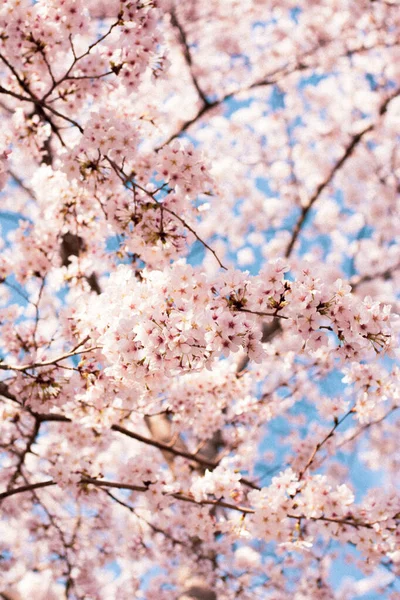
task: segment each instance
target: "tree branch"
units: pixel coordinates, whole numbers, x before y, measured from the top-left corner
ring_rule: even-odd
[[[172,25],[176,28],[179,33],[180,41],[183,48],[183,52],[186,62],[188,66],[192,81],[195,88],[205,107],[211,105],[206,96],[200,87],[198,82],[193,72],[193,62],[190,49],[187,40],[186,34],[176,15],[174,8],[171,13],[171,21]]]
[[[338,420],[336,418],[334,425],[322,441],[317,444],[316,445],[308,460],[306,464],[303,468],[299,473],[298,478],[298,482],[302,479],[307,470],[310,468],[313,463],[318,452],[325,444],[330,438],[332,438],[336,430],[345,420],[349,416],[355,411],[353,406],[342,418]]]
[[[148,445],[158,448],[164,452],[169,452],[175,456],[179,456],[186,458],[212,470],[216,468],[219,463],[214,461],[209,460],[201,455],[188,452],[184,450],[180,450],[171,445],[162,442],[155,439],[145,437],[135,432],[126,429],[118,425],[113,425],[111,429]],[[254,489],[260,489],[257,485],[246,479],[241,478],[240,482],[245,485]]]
[[[288,258],[291,254],[311,209],[319,198],[321,194],[332,181],[336,174],[346,162],[363,139],[365,135],[374,129],[377,123],[370,125],[357,134],[352,137],[340,159],[334,164],[325,180],[318,185],[315,191],[310,198],[306,206],[302,208],[301,213],[295,225],[290,242],[285,252],[285,257]],[[378,113],[379,117],[383,116],[387,111],[389,103],[395,98],[400,95],[400,89],[398,89],[385,100],[381,106]]]
[[[37,483],[29,484],[5,491],[0,493],[0,501],[8,497],[21,493],[47,487],[56,485],[56,482],[51,480],[46,481]]]
[[[95,346],[78,350],[89,338],[87,338],[81,342],[70,351],[56,358],[47,360],[48,361],[36,362],[25,365],[12,365],[0,363],[0,370],[10,370],[18,372],[24,372],[28,370],[43,367],[55,365],[60,362],[66,359],[80,354],[87,353],[100,348],[99,346]]]

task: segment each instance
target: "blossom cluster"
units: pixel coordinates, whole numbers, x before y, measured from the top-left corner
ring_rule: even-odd
[[[82,335],[90,335],[95,343],[100,345],[107,364],[106,373],[125,385],[141,389],[151,388],[153,392],[161,386],[164,379],[180,373],[210,368],[215,360],[243,348],[252,361],[258,362],[262,360],[261,330],[258,315],[276,316],[295,323],[301,346],[311,353],[323,348],[351,359],[374,354],[375,344],[381,344],[386,349],[390,345],[389,310],[365,299],[364,303],[356,302],[350,293],[350,288],[343,288],[341,281],[330,287],[304,273],[296,282],[284,281],[285,267],[281,260],[265,268],[261,274],[253,277],[238,271],[229,271],[220,275],[217,280],[182,262],[177,262],[162,271],[143,271],[138,279],[130,267],[121,265],[111,277],[103,294],[77,311],[76,320]],[[333,346],[321,328],[325,328],[337,334],[338,343]]]
[[[104,183],[111,168],[112,161],[119,165],[126,160],[131,160],[137,154],[138,132],[133,123],[128,123],[128,115],[121,115],[118,120],[115,114],[110,111],[93,112],[85,126],[84,132],[73,151],[68,153],[68,159],[63,161],[63,169],[71,181],[76,180],[82,181],[88,185],[95,186]]]
[[[292,287],[290,295],[291,305],[297,312],[295,319],[298,332],[306,342],[308,350],[313,351],[327,344],[327,336],[329,331],[333,332],[341,343],[339,353],[343,360],[358,360],[366,356],[390,348],[390,315],[391,307],[387,305],[381,306],[379,302],[374,301],[368,296],[362,302],[351,293],[351,287],[339,279],[332,285],[325,285],[321,279],[312,276],[309,270],[305,269]]]
[[[389,493],[387,498],[374,502],[372,493],[361,506],[355,505],[355,498],[351,489],[344,484],[332,486],[327,475],[315,475],[300,482],[298,475],[290,468],[272,479],[270,487],[249,492],[248,497],[255,510],[251,518],[251,525],[255,535],[267,540],[277,542],[282,548],[306,551],[312,547],[313,535],[303,539],[302,522],[308,520],[316,524],[309,529],[328,539],[335,538],[346,539],[368,554],[368,560],[376,562],[382,554],[389,554],[399,560],[397,541],[396,519],[398,519],[399,498],[397,492]]]
[[[95,342],[102,347],[102,353],[107,361],[106,374],[143,394],[146,388],[155,391],[162,386],[165,376],[211,367],[215,358],[245,348],[253,360],[260,360],[262,356],[261,331],[251,316],[230,309],[227,295],[235,290],[225,281],[219,289],[211,284],[203,273],[196,273],[193,267],[177,261],[173,266],[162,271],[142,271],[139,281],[130,267],[121,265],[111,277],[104,294],[90,302],[90,308],[82,307],[75,317],[82,335],[89,333]],[[158,301],[163,297],[163,305]]]
[[[8,598],[121,600],[201,597],[216,600],[334,600],[353,600],[363,594],[399,600],[395,577],[400,574],[399,420],[399,369],[396,365],[400,263],[398,192],[399,188],[400,15],[395,0],[312,0],[208,0],[4,0],[0,2],[0,222],[3,237],[0,250],[0,506],[0,595]]]
[[[353,386],[356,400],[354,409],[358,419],[362,424],[367,424],[374,420],[382,417],[388,409],[388,405],[394,407],[398,406],[400,402],[399,369],[396,365],[389,373],[381,365],[374,363],[361,363],[353,362],[351,365],[343,369],[345,375],[342,382]]]
[[[159,47],[162,40],[156,24],[161,15],[153,2],[136,1],[127,3],[119,0],[109,3],[111,21],[109,29],[96,41],[96,19],[91,18],[90,7],[82,0],[42,0],[33,4],[28,1],[5,0],[0,9],[0,29],[1,49],[5,52],[6,60],[11,60],[17,70],[24,69],[32,93],[51,95],[54,89],[58,88],[59,96],[55,98],[82,104],[82,97],[88,97],[103,85],[112,89],[117,83],[101,82],[104,75],[114,75],[125,89],[130,92],[136,89],[145,71],[150,67],[156,72],[161,66],[161,61],[150,62],[160,55]],[[86,36],[93,35],[92,45],[96,47],[93,52],[87,51],[79,36]],[[53,72],[51,65],[55,61],[57,69]],[[68,67],[62,70],[62,62]]]

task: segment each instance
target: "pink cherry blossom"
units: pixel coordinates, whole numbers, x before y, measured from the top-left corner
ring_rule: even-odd
[[[349,600],[363,596],[400,600],[399,410],[400,156],[400,13],[395,0],[323,1],[195,0],[4,0],[0,4],[0,429],[0,597],[40,600],[154,600]]]

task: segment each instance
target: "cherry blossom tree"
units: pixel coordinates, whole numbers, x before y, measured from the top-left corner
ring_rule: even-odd
[[[400,370],[397,358],[400,268],[400,13],[398,0],[185,0],[2,0],[0,7],[0,167],[2,244],[0,250],[0,422],[0,597],[4,600],[133,600],[313,600],[370,598],[400,599],[400,540],[399,443]]]

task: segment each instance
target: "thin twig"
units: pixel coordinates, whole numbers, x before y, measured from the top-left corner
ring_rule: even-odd
[[[384,421],[391,414],[400,408],[400,405],[394,405],[380,418],[370,422],[360,428],[356,431],[349,437],[344,439],[337,447],[340,448],[346,444],[352,441],[362,433],[367,430],[371,427]]]
[[[345,420],[349,416],[354,412],[354,406],[340,419],[335,419],[334,425],[327,434],[321,442],[317,443],[307,462],[303,468],[299,473],[298,478],[299,482],[303,477],[306,472],[311,466],[314,461],[315,457],[318,452],[325,444],[330,438],[332,438],[336,430]]]
[[[99,346],[93,346],[89,348],[85,348],[78,351],[78,348],[83,345],[86,341],[83,341],[70,351],[56,358],[47,360],[48,361],[36,362],[25,365],[12,365],[4,364],[0,363],[0,370],[11,370],[19,372],[23,372],[27,370],[54,365],[66,359],[80,354],[87,353],[100,348]]]
[[[193,72],[193,62],[190,49],[185,31],[179,21],[176,14],[175,10],[172,10],[170,14],[171,14],[171,21],[172,25],[176,28],[179,33],[180,41],[183,48],[183,52],[186,62],[188,66],[192,81],[195,88],[200,98],[205,106],[211,105],[207,98],[200,86]]]
[[[129,190],[132,191],[128,184],[130,184],[144,193],[152,199],[154,203],[154,208],[162,209],[163,211],[167,212],[182,223],[183,226],[194,235],[197,240],[208,250],[212,253],[221,268],[227,270],[215,252],[203,239],[199,237],[195,230],[183,219],[173,211],[165,206],[163,203],[158,202],[154,196],[154,192],[151,192],[141,185],[134,181],[132,177],[127,176],[123,169],[120,167],[112,160],[108,157],[105,157],[106,159],[112,167],[114,171],[123,183],[124,187]]]

